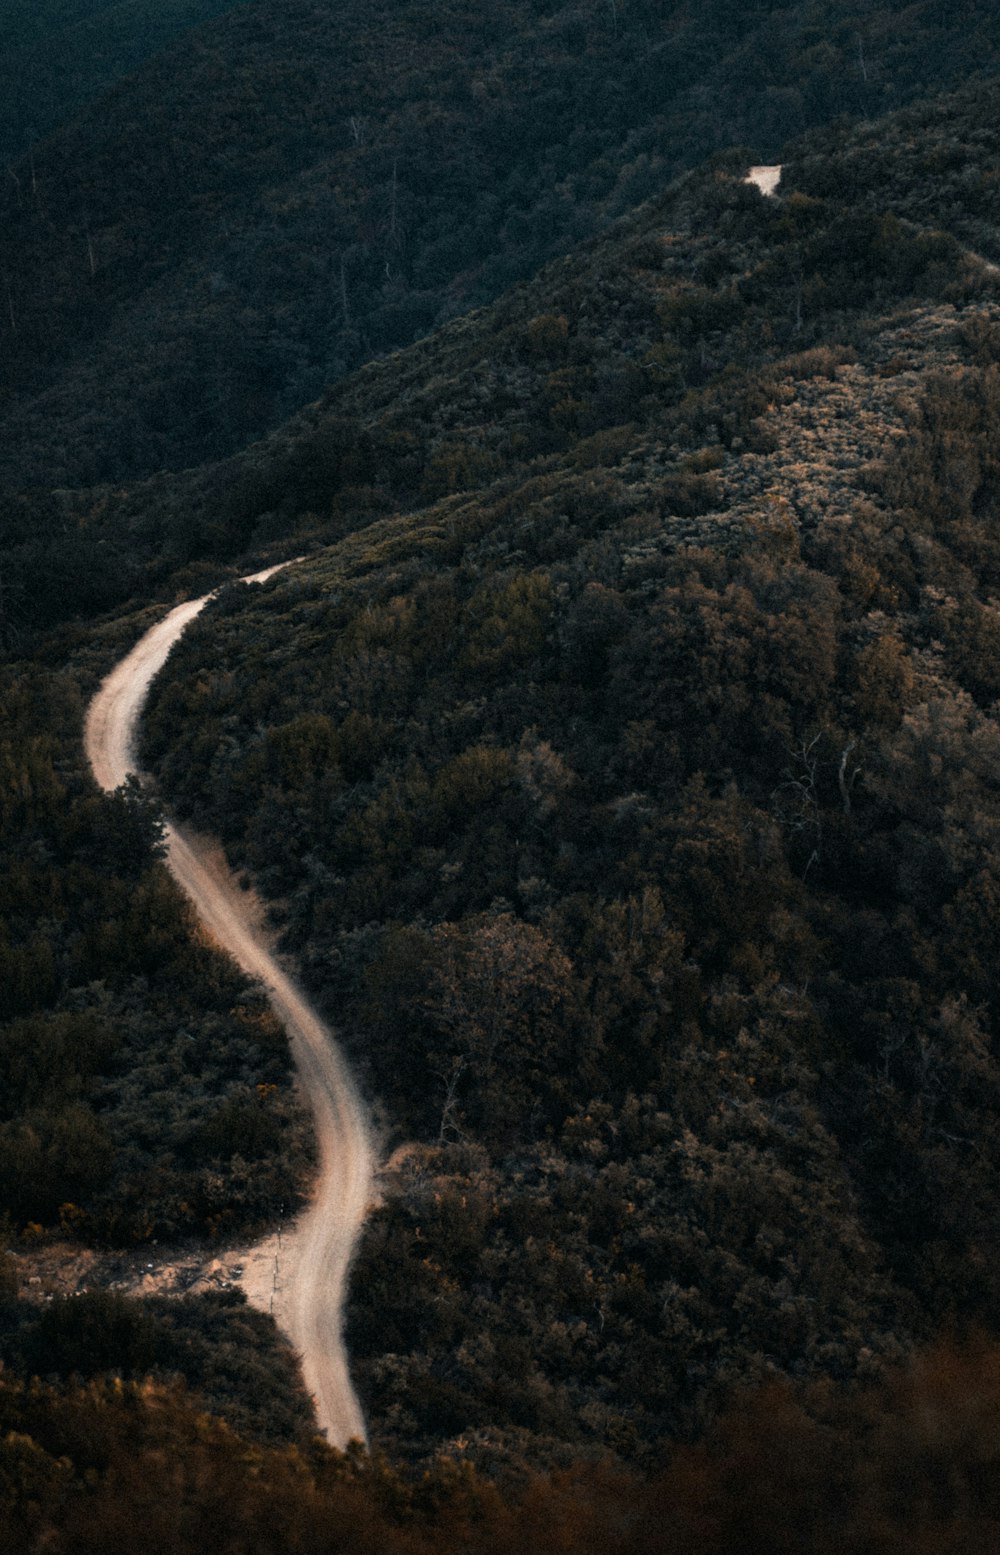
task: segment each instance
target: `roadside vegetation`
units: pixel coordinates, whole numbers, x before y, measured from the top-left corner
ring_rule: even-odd
[[[233,1237],[263,1226],[298,1204],[308,1180],[311,1153],[307,1123],[292,1093],[287,1042],[262,995],[195,932],[191,915],[160,861],[160,825],[155,804],[136,787],[96,796],[79,748],[83,709],[74,678],[39,666],[0,670],[0,1137],[0,1210],[15,1230],[52,1231],[120,1245],[192,1235]]]
[[[48,1386],[101,1384],[125,1381],[138,1387],[149,1381],[185,1391],[191,1408],[211,1413],[251,1440],[267,1443],[308,1442],[314,1430],[312,1405],[303,1387],[296,1357],[267,1314],[251,1310],[238,1290],[220,1290],[194,1296],[135,1297],[104,1290],[83,1291],[45,1303],[16,1296],[16,1262],[9,1258],[0,1267],[0,1360],[8,1384],[39,1379]]]

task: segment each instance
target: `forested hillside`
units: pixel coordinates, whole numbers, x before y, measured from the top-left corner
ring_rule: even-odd
[[[128,490],[34,491],[4,498],[0,543],[0,643],[29,645],[37,630],[74,616],[86,618],[131,600],[199,593],[224,576],[227,559],[306,546],[449,488],[476,486],[501,468],[607,423],[628,424],[630,399],[659,386],[663,372],[642,358],[651,338],[643,319],[656,306],[622,276],[622,246],[664,228],[688,240],[674,271],[714,286],[721,309],[744,291],[745,239],[704,196],[705,180],[684,176],[637,214],[627,216],[590,247],[604,302],[583,329],[596,337],[592,354],[600,375],[585,418],[557,428],[545,401],[561,381],[540,390],[546,357],[529,380],[527,360],[506,374],[501,409],[506,430],[493,449],[477,447],[480,415],[497,415],[491,366],[484,384],[469,384],[470,364],[482,359],[486,331],[502,340],[551,308],[550,287],[564,285],[569,312],[578,306],[578,260],[511,291],[479,324],[457,319],[426,345],[369,366],[255,445],[203,469],[157,477]],[[892,216],[911,225],[884,240],[877,265],[885,270],[896,244],[900,287],[920,258],[910,239],[915,229],[945,229],[983,259],[1000,259],[993,85],[989,82],[880,121],[807,136],[787,150],[796,183],[850,212],[857,230]],[[780,240],[756,317],[765,333],[721,334],[710,317],[695,324],[698,360],[691,353],[674,386],[702,383],[720,366],[723,348],[748,365],[774,348],[817,340],[847,297],[862,310],[867,296],[866,254],[845,233],[835,275],[827,275],[828,256],[791,229]],[[748,154],[721,154],[716,171],[742,177]],[[814,267],[808,291],[799,273],[804,262]],[[473,405],[471,437],[458,433]],[[608,322],[611,301],[621,316]],[[933,293],[941,269],[926,284]]]
[[[0,1532],[10,1549],[88,1555],[134,1547],[138,1529],[148,1555],[203,1555],[207,1538],[233,1555],[354,1555],[368,1550],[385,1555],[567,1555],[733,1555],[883,1555],[976,1555],[994,1550],[1000,1527],[996,1449],[1000,1378],[997,1356],[981,1347],[957,1353],[942,1347],[894,1374],[864,1399],[814,1396],[809,1411],[780,1387],[735,1405],[699,1449],[681,1449],[651,1481],[606,1467],[532,1478],[504,1489],[445,1458],[414,1483],[378,1457],[332,1454],[321,1441],[290,1449],[262,1448],[196,1411],[178,1391],[153,1384],[80,1386],[62,1390],[0,1382],[0,1439],[5,1442],[4,1477],[0,1482]]]
[[[453,7],[337,7],[339,54],[329,49],[333,7],[260,1],[191,34],[41,148],[9,210],[6,453],[21,489],[5,498],[0,580],[0,1205],[17,1257],[0,1263],[0,1538],[30,1552],[112,1550],[142,1532],[150,1552],[303,1550],[503,1551],[987,1555],[995,1548],[1000,1200],[1000,529],[1000,151],[992,79],[926,101],[920,85],[995,59],[992,13],[978,7],[729,6]],[[160,862],[159,800],[223,840],[345,1044],[377,1116],[388,1163],[355,1267],[346,1337],[374,1448],[337,1455],[310,1437],[288,1352],[237,1297],[134,1300],[102,1291],[48,1303],[20,1280],[34,1249],[61,1235],[116,1249],[188,1236],[219,1246],[293,1208],[309,1183],[310,1153],[281,1035],[258,994],[194,930]],[[240,556],[306,557],[259,588],[225,587],[189,630],[154,690],[144,740],[159,790],[95,794],[78,745],[85,697],[167,598],[221,580]],[[744,174],[791,129],[778,198],[764,199]],[[229,450],[201,468],[130,477]],[[86,164],[86,224],[69,217]]]
[[[79,749],[83,705],[72,677],[18,665],[0,672],[0,1217],[10,1226],[36,1232],[56,1226],[84,1239],[127,1244],[194,1233],[228,1236],[258,1228],[298,1201],[311,1162],[304,1118],[290,1091],[287,1040],[258,991],[193,933],[192,918],[159,860],[160,824],[155,808],[135,784],[109,798],[95,795]]]
[[[60,126],[76,112],[185,31],[231,8],[236,0],[5,0],[0,23],[0,160],[6,165],[30,159],[30,147]]]
[[[1000,18],[992,7],[925,0],[857,5],[831,0],[752,6],[713,0],[694,8],[667,0],[515,0],[487,6],[468,0],[404,0],[389,7],[374,0],[258,0],[191,31],[13,166],[0,194],[0,477],[7,489],[116,483],[231,453],[314,398],[333,380],[499,293],[720,147],[744,143],[769,156],[790,136],[837,115],[878,115],[919,95],[965,80],[998,56]]]
[[[1000,281],[991,263],[927,218],[931,211],[983,248],[993,241],[998,155],[987,88],[882,127],[882,209],[854,173],[870,131],[813,142],[790,161],[779,201],[766,201],[721,161],[502,303],[334,392],[278,466],[285,491],[354,533],[251,599],[229,594],[190,631],[153,700],[146,746],[172,804],[224,838],[270,897],[312,987],[338,1022],[398,1141],[412,1145],[362,1247],[349,1337],[379,1442],[405,1455],[435,1453],[443,1437],[492,1467],[596,1450],[653,1462],[664,1439],[696,1432],[732,1386],[773,1377],[865,1378],[947,1325],[994,1324],[1000,1161],[996,935],[988,906],[1000,891],[996,627]],[[979,149],[958,180],[948,143]]]

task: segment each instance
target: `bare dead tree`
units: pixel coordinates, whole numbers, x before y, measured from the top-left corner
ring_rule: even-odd
[[[20,587],[12,584],[2,571],[0,573],[0,647],[15,647],[19,640],[20,634],[16,619],[17,613],[17,599],[23,591]]]
[[[793,279],[794,314],[793,319],[793,331],[795,335],[800,334],[803,326],[803,310],[804,268],[801,253],[797,253],[792,273]]]
[[[345,257],[341,252],[339,270],[340,292],[343,328],[347,328],[350,323],[350,312],[347,285]]]
[[[33,146],[29,150],[29,164],[31,189],[38,214],[43,220],[47,220],[46,214],[43,209],[41,203]]]
[[[87,252],[90,275],[92,279],[96,274],[97,268],[95,251],[90,228],[89,216],[84,212],[83,223]]]
[[[398,223],[398,158],[394,158],[393,164],[390,199],[389,228],[389,243],[394,249],[397,245]]]
[[[440,1122],[438,1140],[439,1145],[446,1143],[449,1136],[454,1139],[463,1140],[467,1137],[457,1120],[457,1093],[459,1081],[468,1068],[466,1055],[453,1059],[450,1067],[439,1067],[431,1070],[445,1084],[445,1093]]]
[[[851,791],[862,770],[860,766],[854,767],[852,771],[848,774],[848,761],[857,744],[857,740],[851,739],[842,751],[838,769],[838,784],[842,799],[844,814],[848,816],[851,812]]]
[[[818,773],[820,765],[818,748],[822,735],[818,732],[809,742],[803,740],[799,748],[791,753],[796,768],[786,770],[785,780],[771,792],[771,813],[787,831],[800,837],[811,850],[803,874],[804,879],[814,864],[820,862],[822,845],[822,821],[817,790]]]

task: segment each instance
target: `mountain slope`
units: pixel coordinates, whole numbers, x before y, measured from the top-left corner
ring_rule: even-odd
[[[425,344],[367,367],[256,445],[200,470],[156,478],[129,491],[38,492],[5,500],[0,635],[16,642],[53,621],[91,614],[162,591],[202,592],[221,577],[220,564],[282,540],[296,549],[450,490],[476,489],[507,470],[608,425],[625,424],[666,387],[673,398],[708,381],[729,355],[744,364],[822,338],[838,308],[864,306],[869,282],[859,267],[871,263],[882,296],[909,285],[923,266],[933,295],[950,251],[912,243],[910,228],[875,228],[884,219],[950,228],[962,246],[985,257],[999,254],[991,82],[877,123],[803,139],[789,148],[789,177],[851,214],[841,242],[810,237],[808,206],[771,236],[775,252],[756,278],[741,276],[751,252],[732,213],[722,227],[712,179],[677,184],[582,252],[515,290],[483,317],[456,321]],[[683,359],[643,361],[661,327],[656,319],[660,228],[685,236],[687,246],[667,268],[677,286],[698,282],[689,294],[691,318],[678,320]],[[573,342],[521,339],[533,319],[551,315],[574,321]],[[753,328],[726,334],[734,301],[751,308]],[[721,155],[716,174],[743,175],[747,158],[739,153]],[[953,280],[983,276],[982,265],[959,254]],[[621,258],[622,239],[635,245],[636,260]],[[562,397],[570,411],[549,414]],[[590,317],[575,319],[583,298]]]
[[[997,502],[1000,309],[996,271],[998,153],[989,83],[887,120],[810,136],[791,149],[778,202],[744,186],[746,155],[724,154],[513,292],[390,359],[369,364],[263,441],[221,463],[136,488],[11,502],[3,584],[32,629],[180,587],[243,550],[306,535],[317,550],[305,576],[258,597],[225,590],[168,670],[149,727],[148,748],[169,801],[219,832],[265,892],[310,983],[345,1032],[398,1150],[357,1271],[349,1340],[378,1443],[423,1464],[441,1452],[497,1472],[608,1456],[647,1469],[723,1411],[716,1441],[736,1548],[762,1512],[776,1462],[852,1496],[849,1513],[826,1504],[815,1548],[836,1547],[840,1518],[912,1499],[899,1463],[949,1491],[920,1513],[964,1536],[951,1487],[990,1534],[981,1467],[992,1449],[990,1367],[940,1349],[896,1373],[940,1329],[996,1328],[998,962],[992,908],[1000,894]],[[79,772],[77,690],[147,618],[33,638],[42,664],[6,672],[1,813],[8,848],[0,945],[5,971],[3,1182],[16,1216],[124,1239],[251,1223],[300,1186],[283,1046],[244,989],[198,945],[154,866],[156,820],[134,793],[97,801]],[[52,1398],[3,1395],[24,1517],[58,1516],[75,1452],[47,1449]],[[700,1456],[680,1454],[663,1503],[704,1551],[725,1499]],[[315,1452],[306,1467],[289,1454],[303,1516],[328,1461]],[[458,1472],[440,1498],[469,1522],[473,1479]],[[148,1409],[199,1462],[178,1417],[148,1389]],[[231,1467],[221,1502],[244,1495],[230,1443],[212,1461]],[[378,1505],[411,1505],[377,1461]],[[144,1483],[135,1499],[170,1521],[175,1504]],[[98,1495],[111,1444],[79,1476]],[[94,1390],[69,1404],[93,1421],[105,1407]],[[338,1486],[370,1472],[350,1461],[328,1468]],[[781,1382],[725,1418],[728,1398]],[[887,1396],[909,1422],[877,1424]]]
[[[3,423],[0,474],[6,487],[82,485],[131,479],[228,453],[281,421],[346,371],[493,297],[719,146],[751,141],[766,154],[790,134],[839,114],[875,113],[988,66],[998,55],[1000,21],[984,8],[895,3],[855,10],[829,0],[757,10],[713,0],[694,14],[678,3],[538,4],[513,0],[489,8],[463,0],[435,4],[258,0],[189,33],[61,130],[4,184],[0,241]]]
[[[996,1437],[990,1430],[999,1396],[997,1355],[979,1347],[956,1352],[939,1346],[863,1400],[817,1399],[818,1418],[776,1388],[733,1409],[705,1448],[677,1452],[650,1484],[602,1466],[500,1486],[444,1459],[414,1483],[379,1459],[335,1456],[319,1446],[262,1450],[216,1421],[208,1421],[174,1390],[147,1384],[57,1390],[0,1382],[0,1419],[5,1427],[5,1480],[0,1525],[14,1548],[100,1550],[130,1540],[139,1526],[150,1555],[202,1555],[206,1529],[224,1519],[225,1547],[235,1555],[288,1555],[289,1550],[378,1550],[387,1555],[504,1555],[517,1548],[543,1555],[664,1555],[727,1555],[732,1549],[797,1551],[797,1555],[858,1555],[873,1548],[900,1555],[925,1546],[946,1555],[991,1555],[1000,1526],[996,1489]],[[169,1498],[162,1493],[164,1462],[176,1470]],[[919,1468],[920,1494],[912,1494],[914,1466]]]
[[[184,32],[232,7],[237,0],[118,0],[7,0],[0,23],[0,160],[5,164],[20,159],[32,143],[51,133],[86,104]]]
[[[867,1379],[944,1325],[995,1324],[1000,1139],[996,944],[989,905],[1000,895],[996,642],[1000,287],[992,265],[942,226],[994,252],[998,156],[988,86],[793,150],[778,201],[764,201],[723,158],[515,293],[389,362],[372,365],[247,459],[248,483],[349,532],[265,600],[223,595],[170,664],[151,714],[147,746],[171,803],[223,836],[269,897],[314,990],[329,1005],[406,1150],[361,1255],[350,1334],[377,1442],[418,1458],[448,1447],[491,1468],[605,1452],[649,1464],[665,1439],[697,1432],[731,1387],[775,1376]],[[881,181],[856,178],[876,147]],[[977,147],[973,177],[950,146]]]

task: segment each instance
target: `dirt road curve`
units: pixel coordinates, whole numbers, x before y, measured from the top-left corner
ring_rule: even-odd
[[[296,1227],[295,1276],[282,1304],[287,1334],[302,1358],[305,1382],[315,1399],[318,1423],[333,1445],[344,1446],[353,1438],[366,1439],[363,1417],[349,1377],[341,1331],[347,1274],[354,1244],[369,1202],[374,1159],[365,1113],[349,1071],[330,1032],[275,961],[250,919],[244,895],[212,846],[172,825],[167,832],[169,867],[214,938],[248,973],[265,983],[272,1005],[288,1031],[296,1065],[313,1109],[320,1153],[320,1173],[313,1202]],[[136,766],[136,727],[152,680],[164,664],[173,644],[211,596],[181,605],[149,631],[103,683],[87,711],[85,749],[97,781],[104,789],[115,789]],[[260,582],[279,569],[272,568],[243,581]]]
[[[757,165],[750,168],[744,182],[754,184],[766,198],[775,195],[782,173],[782,165]]]

